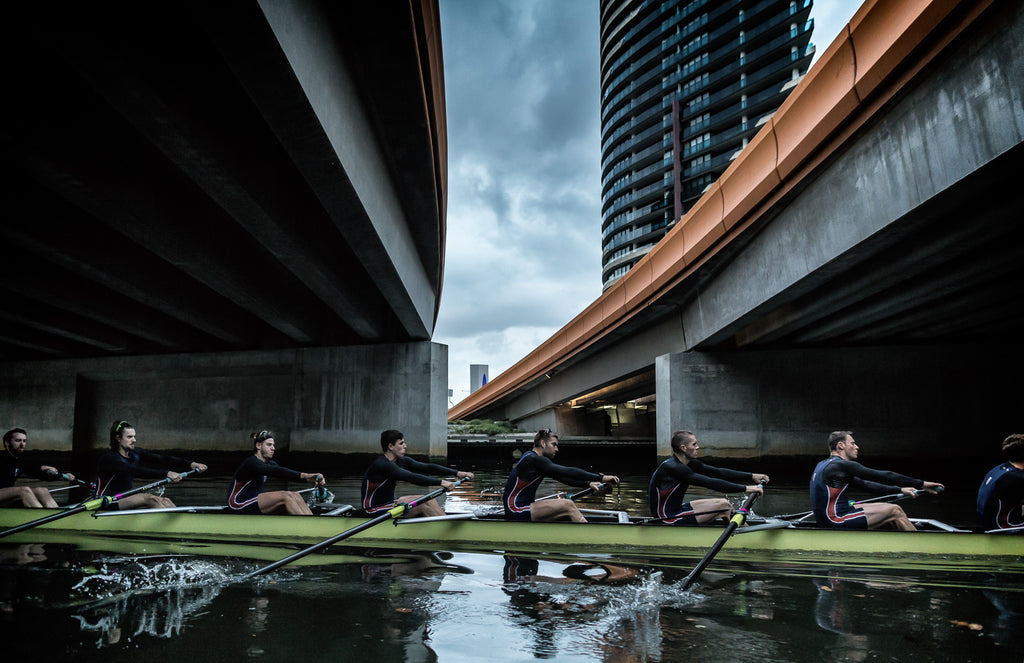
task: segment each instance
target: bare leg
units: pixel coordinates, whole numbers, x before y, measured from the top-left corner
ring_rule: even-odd
[[[544,521],[567,520],[574,522],[587,522],[585,518],[571,499],[552,499],[533,502],[530,506],[532,521]]]
[[[31,508],[43,508],[42,504],[36,496],[32,489],[26,486],[11,486],[13,487],[0,488],[0,504],[7,502],[20,502],[23,506]]]
[[[895,504],[886,504],[865,504],[861,506],[865,513],[867,520],[868,529],[876,529],[883,526],[890,525],[896,529],[902,531],[916,531],[916,527],[911,522],[901,507]]]
[[[48,489],[41,487],[35,487],[31,489],[38,501],[46,508],[57,508],[58,506],[56,502],[53,498]]]
[[[120,510],[127,510],[157,508],[173,508],[175,505],[171,500],[167,498],[146,493],[140,493],[120,499],[118,502]]]
[[[720,518],[728,519],[732,511],[732,507],[729,501],[724,498],[693,499],[690,503],[693,510],[697,514],[695,517],[698,524],[704,524]]]
[[[258,504],[261,512],[265,514],[284,513],[291,515],[312,515],[311,511],[298,492],[290,491],[271,491],[259,494],[258,499]]]
[[[415,506],[408,512],[407,517],[428,517],[441,516],[445,514],[444,510],[436,500],[431,501]],[[407,503],[419,499],[423,496],[403,496],[396,500],[400,503]]]

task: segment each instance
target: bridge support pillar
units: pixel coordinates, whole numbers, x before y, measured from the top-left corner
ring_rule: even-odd
[[[390,427],[404,431],[412,454],[441,458],[447,457],[447,346],[429,342],[399,344],[311,348],[267,351],[85,359],[0,364],[0,409],[8,425],[27,428],[33,449],[72,451],[86,459],[107,446],[107,427],[118,418],[136,423],[142,448],[246,452],[248,432],[262,428],[274,430],[279,449],[301,452],[380,453],[379,432]]]
[[[1008,433],[1022,432],[1017,391],[1004,386],[1024,368],[1024,351],[1010,344],[985,346],[885,347],[715,353],[686,352],[659,356],[656,361],[658,457],[668,457],[671,432],[682,428],[695,432],[709,457],[825,456],[827,435],[834,430],[853,430],[869,457],[914,457],[999,458],[999,444]],[[1001,366],[1007,381],[1000,383],[992,380],[993,366]]]

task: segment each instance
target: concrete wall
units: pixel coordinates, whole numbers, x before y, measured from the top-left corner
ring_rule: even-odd
[[[1009,377],[1024,369],[1024,351],[1018,346],[991,345],[983,347],[865,348],[719,353],[682,353],[659,356],[656,363],[658,457],[668,457],[670,432],[679,429],[694,430],[708,455],[758,458],[774,456],[825,455],[827,435],[834,430],[853,430],[866,457],[907,457],[936,454],[949,458],[998,458],[1000,441],[1009,433],[1024,431],[1024,421],[1016,389],[1008,388]],[[993,366],[999,366],[1006,380],[992,380]]]
[[[110,423],[124,418],[137,426],[140,446],[157,449],[244,450],[250,431],[267,428],[276,431],[278,446],[301,452],[379,453],[379,431],[394,427],[405,431],[412,453],[441,457],[446,456],[447,346],[426,342],[404,344],[300,349],[276,351],[153,356],[0,364],[0,426],[27,428],[32,449],[64,451],[106,448]]]

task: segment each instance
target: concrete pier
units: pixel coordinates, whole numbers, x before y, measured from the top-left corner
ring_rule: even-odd
[[[446,456],[447,346],[430,342],[246,352],[0,363],[0,410],[4,430],[16,426],[28,429],[32,450],[72,451],[78,460],[108,447],[108,430],[113,421],[125,419],[137,426],[140,446],[148,448],[223,451],[245,451],[249,432],[261,429],[274,430],[279,448],[298,452],[379,453],[379,433],[386,428],[402,429],[416,455]]]
[[[991,379],[1003,367],[1019,367],[1024,353],[1018,345],[1004,345],[961,347],[920,347],[856,348],[728,353],[679,353],[660,356],[656,362],[658,457],[669,456],[669,431],[682,428],[696,432],[706,453],[715,457],[768,458],[775,456],[825,456],[827,434],[834,430],[853,430],[866,457],[975,458],[999,459],[999,444],[1009,433],[1020,432],[1019,393],[1009,386],[1014,368],[1001,380]]]

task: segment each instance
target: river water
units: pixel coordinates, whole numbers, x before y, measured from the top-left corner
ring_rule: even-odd
[[[641,565],[608,558],[507,557],[500,554],[388,552],[335,548],[322,565],[289,566],[248,582],[239,577],[291,551],[260,551],[268,559],[253,560],[243,551],[228,549],[204,556],[184,548],[153,549],[148,555],[126,554],[116,541],[57,542],[31,532],[0,541],[0,633],[7,660],[200,661],[214,660],[295,661],[758,661],[1024,661],[1024,567],[999,570],[864,568],[843,564],[815,566],[716,559],[693,588],[683,592],[680,583],[697,560],[646,560]],[[910,516],[937,518],[957,525],[970,525],[973,488],[951,489],[945,495],[904,502]],[[495,510],[505,472],[482,472],[446,499],[446,510]],[[585,505],[646,514],[646,475],[625,475],[622,487]],[[806,483],[776,481],[754,507],[761,514],[807,510]],[[169,487],[166,494],[180,504],[221,503],[229,481],[212,476]],[[358,501],[358,477],[330,482],[337,503]],[[557,484],[544,484],[540,494],[553,491]],[[400,486],[399,494],[417,491],[414,487]]]

